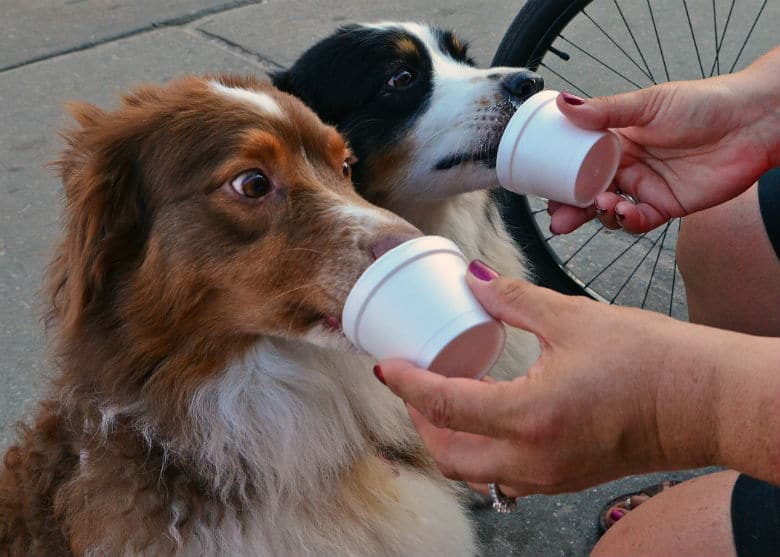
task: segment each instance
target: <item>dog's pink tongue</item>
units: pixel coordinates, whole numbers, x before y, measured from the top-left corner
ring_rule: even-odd
[[[339,318],[332,316],[325,316],[325,324],[330,328],[341,332],[342,326],[341,321]]]

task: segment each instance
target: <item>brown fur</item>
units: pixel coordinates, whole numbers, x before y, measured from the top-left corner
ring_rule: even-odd
[[[191,444],[187,415],[196,392],[263,336],[299,338],[329,315],[338,315],[350,285],[372,260],[370,245],[385,234],[416,233],[408,224],[367,204],[353,190],[342,165],[352,156],[340,135],[293,98],[251,78],[219,77],[221,84],[266,94],[281,110],[282,118],[270,117],[249,104],[215,93],[207,78],[187,77],[165,86],[143,86],[124,98],[121,107],[111,113],[87,104],[73,104],[70,110],[79,125],[63,134],[68,146],[57,164],[65,192],[64,236],[48,274],[49,315],[57,370],[52,396],[41,405],[35,426],[21,428],[19,442],[7,452],[0,478],[0,556],[45,555],[80,555],[99,545],[102,555],[118,555],[154,546],[157,554],[174,554],[181,545],[175,534],[196,519],[207,527],[219,524],[226,512],[262,498],[253,481],[218,483],[204,468]],[[232,190],[229,182],[242,171],[259,167],[272,182],[273,190],[260,200],[241,197]],[[332,216],[345,203],[382,216],[372,228]],[[183,509],[171,527],[173,501]],[[233,470],[231,478],[252,472]]]

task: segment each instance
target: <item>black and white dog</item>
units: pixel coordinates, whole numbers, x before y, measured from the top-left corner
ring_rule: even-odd
[[[499,212],[487,190],[498,187],[495,163],[499,139],[511,115],[524,100],[544,87],[541,76],[522,68],[477,69],[467,51],[467,45],[451,32],[415,23],[349,24],[308,49],[291,68],[271,76],[276,86],[302,99],[326,122],[335,125],[347,138],[358,159],[353,174],[357,190],[369,200],[402,216],[427,234],[443,235],[455,241],[469,258],[480,258],[506,275],[528,276],[526,262],[505,228]],[[506,353],[491,374],[500,378],[522,374],[539,353],[535,337],[511,330]]]

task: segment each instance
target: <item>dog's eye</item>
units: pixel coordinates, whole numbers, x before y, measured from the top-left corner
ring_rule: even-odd
[[[231,181],[231,186],[238,194],[248,198],[259,198],[269,193],[272,187],[270,182],[266,176],[258,170],[252,170],[241,173]]]
[[[412,85],[415,79],[414,73],[408,68],[403,67],[394,72],[394,74],[387,80],[387,85],[392,88],[399,89],[403,89]]]
[[[342,172],[345,178],[351,178],[352,171],[350,163],[347,161],[345,161],[342,166]]]

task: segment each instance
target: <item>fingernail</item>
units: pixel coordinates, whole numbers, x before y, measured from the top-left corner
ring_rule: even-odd
[[[585,103],[584,99],[566,92],[562,92],[561,95],[564,101],[568,104],[574,106],[579,106]]]
[[[373,368],[373,372],[376,378],[384,385],[386,385],[386,382],[382,371],[380,366],[376,364]]]
[[[499,277],[500,274],[486,264],[479,260],[473,260],[468,267],[469,272],[475,277],[480,280],[488,282],[493,280]]]
[[[596,207],[596,215],[600,217],[606,214],[606,210]]]
[[[615,210],[615,215],[618,222],[622,227],[622,224],[625,218],[625,215]]]
[[[618,509],[615,509],[610,512],[609,516],[613,521],[617,521],[623,517],[624,516],[624,512],[623,511]]]

